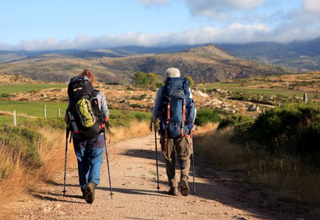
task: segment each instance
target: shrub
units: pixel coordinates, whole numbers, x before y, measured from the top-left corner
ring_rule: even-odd
[[[149,121],[151,118],[151,113],[138,112],[132,111],[126,111],[112,110],[110,114],[110,118],[109,123],[110,121],[110,126],[113,127],[122,126],[129,127],[130,123],[131,122],[135,120],[141,121],[145,120]]]
[[[158,75],[154,73],[148,73],[147,76],[148,80],[148,84],[151,85],[155,85],[158,81]]]
[[[148,77],[146,73],[139,71],[141,72],[137,72],[134,74],[134,78],[133,81],[134,85],[139,86],[146,86],[148,83]]]
[[[8,93],[2,93],[0,96],[2,98],[10,98],[12,95]]]
[[[42,164],[38,150],[40,142],[44,138],[41,134],[34,130],[27,128],[16,127],[8,126],[0,127],[0,141],[4,143],[6,147],[12,148],[16,155],[20,154],[20,159],[23,160],[26,165],[34,168],[38,168],[42,166]]]
[[[165,85],[165,83],[163,82],[158,82],[155,84],[156,88],[159,88]]]
[[[60,118],[56,117],[51,117],[46,119],[40,118],[39,118],[29,123],[33,127],[45,128],[43,127],[49,128],[63,130],[67,129],[66,128],[66,123],[64,121],[63,117]]]
[[[223,129],[227,127],[234,126],[240,126],[242,124],[248,123],[253,121],[253,119],[251,117],[242,115],[236,115],[232,114],[234,115],[228,115],[226,118],[222,119],[218,126],[217,130]]]
[[[319,146],[320,140],[320,106],[313,104],[305,104],[301,103],[299,104],[289,104],[282,107],[269,110],[264,114],[260,115],[254,123],[248,130],[250,139],[255,141],[264,146],[266,150],[272,153],[285,153],[296,156],[302,157],[315,158],[314,155],[320,155],[320,150]],[[320,164],[312,159],[309,163],[316,163]]]
[[[209,122],[218,122],[222,119],[221,118],[219,114],[216,110],[208,109],[201,109],[197,111],[197,115],[195,120],[195,124],[200,126],[205,124]]]

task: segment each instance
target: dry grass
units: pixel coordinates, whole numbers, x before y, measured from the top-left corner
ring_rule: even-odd
[[[0,145],[0,167],[8,167],[10,171],[9,175],[1,181],[0,196],[1,204],[3,207],[0,212],[0,218],[10,214],[10,210],[9,203],[16,201],[24,196],[29,192],[33,190],[47,181],[52,180],[57,171],[62,170],[64,155],[64,143],[61,132],[45,129],[40,132],[45,136],[46,140],[40,143],[39,144],[39,153],[44,166],[35,170],[29,170],[19,159],[20,155],[5,147]]]
[[[203,128],[201,128],[200,133],[195,133],[194,142],[195,148],[199,150],[201,154],[205,155],[211,163],[220,165],[226,169],[230,168],[231,169],[235,169],[236,164],[240,170],[244,169],[238,166],[243,166],[242,159],[244,153],[242,148],[238,145],[231,143],[229,140],[232,134],[233,133],[231,129],[227,129],[220,131],[216,131],[216,129],[206,132],[205,131],[211,127],[215,128],[217,126],[211,125],[207,125]]]
[[[141,137],[151,133],[149,128],[149,124],[147,122],[143,122],[134,121],[130,122],[129,128],[125,127],[117,127],[112,129],[111,132],[112,132],[111,137],[112,144],[119,141],[134,137]]]
[[[216,130],[219,124],[220,123],[206,123],[206,124],[202,126],[196,127],[196,129],[194,133],[197,136],[201,135],[210,131]]]
[[[0,216],[0,220],[13,213],[10,212],[10,204],[15,201],[17,201],[27,195],[31,191],[36,190],[37,187],[41,187],[46,182],[54,179],[58,173],[63,171],[65,155],[65,134],[60,131],[49,129],[43,129],[38,131],[45,137],[45,141],[39,143],[39,147],[38,151],[44,166],[36,170],[28,170],[19,159],[20,158],[19,154],[15,153],[0,143],[0,168],[7,168],[9,174],[2,181],[0,177],[0,199],[1,203]],[[140,137],[150,133],[148,123],[146,122],[131,122],[130,128],[120,127],[114,128],[112,136],[112,144],[119,141],[133,137]],[[68,158],[68,166],[76,167],[76,159],[73,150],[73,145],[69,143]],[[0,175],[2,175],[4,169],[0,170]]]
[[[279,190],[279,198],[287,198],[294,202],[302,204],[319,205],[320,203],[320,189],[319,191],[320,174],[317,170],[303,166],[297,158],[285,156],[281,157],[280,156],[276,157],[258,149],[258,147],[251,144],[247,146],[241,146],[230,141],[233,134],[232,129],[227,129],[220,131],[213,130],[206,132],[199,131],[201,132],[195,136],[194,140],[195,146],[198,150],[204,156],[219,169],[237,171],[241,171],[253,181],[267,185]],[[320,212],[315,214],[320,215]]]

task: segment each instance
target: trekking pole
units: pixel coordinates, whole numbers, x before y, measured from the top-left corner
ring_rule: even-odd
[[[193,132],[191,129],[191,137],[192,153],[191,158],[192,162],[193,178],[193,194],[196,195],[196,191],[195,178],[195,173],[194,158],[194,152],[193,137]]]
[[[160,189],[159,184],[159,179],[158,164],[158,155],[157,151],[158,153],[157,148],[157,136],[156,132],[157,134],[156,122],[154,122],[154,126],[155,138],[155,142],[156,158],[156,165],[157,181],[157,185],[158,193]]]
[[[108,151],[106,142],[106,138],[105,131],[104,132],[104,137],[105,141],[104,139],[105,145],[106,156],[108,171],[109,182],[110,188],[110,194],[112,200],[113,191],[112,193],[112,190],[111,177],[110,170],[109,159],[108,155]]]
[[[65,159],[64,174],[64,185],[63,196],[65,196],[66,190],[66,175],[67,161],[68,145],[69,129],[68,125],[66,128],[66,140],[65,155]]]

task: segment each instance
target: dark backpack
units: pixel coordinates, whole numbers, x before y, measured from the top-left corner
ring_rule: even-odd
[[[162,90],[162,104],[159,117],[161,121],[160,132],[166,138],[175,138],[184,136],[189,133],[193,126],[192,124],[194,120],[195,116],[195,105],[193,99],[190,98],[189,81],[184,78],[177,78],[167,78],[165,85]]]
[[[97,97],[98,91],[94,90],[91,83],[89,78],[85,76],[76,76],[71,79],[68,88],[68,93],[69,101],[71,105],[68,113],[71,125],[71,130],[73,130],[75,134],[78,134],[82,137],[86,139],[91,139],[97,137],[100,133],[104,131],[104,125],[105,115],[100,110],[99,103]]]

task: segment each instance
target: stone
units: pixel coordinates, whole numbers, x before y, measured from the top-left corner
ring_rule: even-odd
[[[205,93],[201,92],[203,91],[198,90],[194,92],[195,97],[196,96],[205,97],[209,97],[209,95]]]
[[[248,111],[256,111],[256,105],[252,104],[248,107]]]

